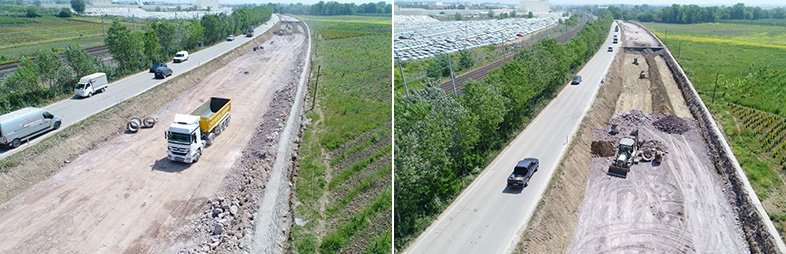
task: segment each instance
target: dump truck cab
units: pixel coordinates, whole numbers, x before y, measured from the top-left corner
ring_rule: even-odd
[[[165,134],[168,143],[167,156],[169,160],[189,163],[193,163],[198,161],[206,142],[202,137],[199,124],[200,118],[199,116],[177,114],[174,121],[170,126],[168,130]]]

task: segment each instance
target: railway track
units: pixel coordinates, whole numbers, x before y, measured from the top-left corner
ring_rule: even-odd
[[[106,60],[105,56],[109,55],[110,51],[107,45],[97,46],[84,49],[89,55],[93,56],[102,60]],[[17,68],[21,61],[14,61],[11,62],[0,64],[0,76],[6,75],[8,73],[13,72]],[[61,60],[63,57],[61,54]],[[34,58],[30,60],[35,60]]]
[[[456,93],[461,93],[462,90],[466,81],[471,80],[482,81],[489,72],[498,68],[511,60],[518,51],[506,54],[502,57],[488,64],[455,77],[455,87]],[[553,38],[560,43],[564,43],[577,35],[578,31],[585,26],[590,17],[588,15],[584,15],[577,25]],[[453,87],[452,82],[449,80],[442,84],[443,90],[449,93],[453,93]],[[532,48],[534,44],[528,44],[520,49],[527,50]]]

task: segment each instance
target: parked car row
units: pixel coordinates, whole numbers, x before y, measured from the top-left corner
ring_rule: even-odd
[[[394,47],[395,56],[401,60],[405,60],[426,58],[441,54],[490,45],[497,45],[523,37],[536,31],[557,23],[560,18],[552,17],[527,19],[519,18],[496,20],[456,21],[441,22],[424,19],[409,18],[410,22],[397,22],[394,28]]]

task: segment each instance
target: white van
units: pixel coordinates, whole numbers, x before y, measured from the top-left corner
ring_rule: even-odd
[[[12,148],[20,146],[22,142],[48,131],[60,128],[62,122],[60,118],[41,108],[28,107],[0,116],[0,144]]]
[[[90,97],[94,94],[100,92],[104,92],[108,86],[108,82],[106,74],[99,72],[82,77],[74,89],[75,95],[78,97]]]
[[[174,63],[178,63],[187,61],[189,55],[187,51],[180,51],[176,53],[174,58],[173,61]]]

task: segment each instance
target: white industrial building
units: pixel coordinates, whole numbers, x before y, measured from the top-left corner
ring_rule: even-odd
[[[520,0],[519,10],[524,11],[524,13],[531,11],[534,13],[548,13],[550,10],[550,5],[548,1],[549,0]]]
[[[196,9],[202,9],[202,10],[210,8],[212,10],[218,9],[219,5],[219,0],[192,0],[192,4],[198,8]]]

